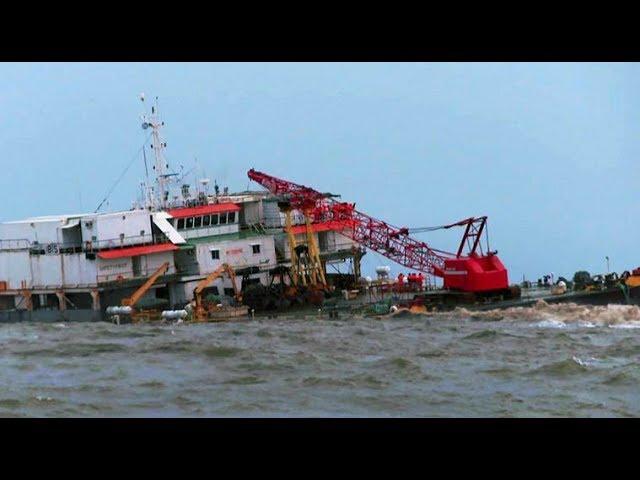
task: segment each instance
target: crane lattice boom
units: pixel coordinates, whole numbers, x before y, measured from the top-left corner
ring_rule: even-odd
[[[315,222],[335,222],[337,232],[405,267],[443,278],[445,287],[467,291],[482,291],[506,289],[508,286],[507,271],[493,251],[482,254],[479,240],[486,222],[486,217],[473,217],[442,227],[467,226],[457,254],[431,248],[424,242],[410,237],[408,228],[399,228],[361,212],[355,210],[355,204],[337,201],[327,194],[251,169],[248,176],[274,194],[283,196],[289,201],[292,207],[301,210]],[[467,256],[462,256],[462,251],[465,244],[469,245],[470,250]]]

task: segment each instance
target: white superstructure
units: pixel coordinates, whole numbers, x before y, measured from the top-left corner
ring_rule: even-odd
[[[277,201],[267,192],[245,192],[230,194],[225,187],[221,194],[216,183],[214,194],[207,191],[209,179],[201,179],[194,195],[181,177],[171,171],[164,155],[166,145],[160,133],[163,123],[159,117],[156,103],[151,109],[151,114],[143,116],[143,130],[152,129],[149,138],[155,159],[152,177],[144,155],[147,175],[141,189],[142,195],[131,210],[105,213],[86,213],[44,216],[0,223],[0,310],[91,308],[97,311],[117,304],[166,262],[170,267],[148,293],[148,297],[165,300],[171,307],[180,308],[192,299],[194,286],[224,262],[241,272],[237,280],[269,284],[269,271],[289,258],[283,231],[284,217],[277,208]],[[315,235],[327,262],[342,261],[354,244],[333,231],[316,231]],[[220,278],[211,287],[220,294],[233,292],[230,280]],[[294,219],[294,223],[303,223],[302,217]],[[303,242],[302,229],[297,234]]]

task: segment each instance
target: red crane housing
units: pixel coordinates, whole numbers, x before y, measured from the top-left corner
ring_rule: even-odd
[[[488,292],[508,289],[508,272],[494,251],[482,252],[480,237],[485,230],[487,217],[473,217],[439,228],[465,227],[464,234],[456,254],[431,248],[425,242],[409,237],[409,228],[399,228],[356,210],[354,204],[337,201],[327,194],[251,169],[248,173],[249,178],[258,183],[274,194],[286,197],[294,209],[302,210],[314,223],[335,222],[343,228],[335,231],[405,267],[439,277],[443,279],[444,288],[469,292]],[[463,255],[465,245],[470,249]]]

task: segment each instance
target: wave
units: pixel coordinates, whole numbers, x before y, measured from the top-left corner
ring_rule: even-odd
[[[230,357],[235,355],[241,352],[242,350],[238,348],[219,345],[206,346],[208,347],[203,348],[202,352],[205,356],[210,357]]]
[[[617,372],[604,379],[601,383],[605,385],[616,386],[636,386],[638,382],[638,378],[637,378],[629,372]]]
[[[547,364],[529,371],[530,374],[536,375],[540,374],[557,377],[561,377],[570,376],[578,374],[583,374],[589,371],[590,363],[582,360],[574,356],[572,358],[554,362]]]
[[[589,328],[598,327],[606,327],[628,329],[640,328],[640,307],[635,305],[618,305],[612,304],[605,306],[586,306],[573,303],[559,304],[548,304],[540,299],[536,304],[530,307],[513,307],[505,309],[498,309],[479,312],[468,310],[464,308],[458,308],[453,312],[442,313],[433,315],[452,316],[470,318],[474,320],[493,321],[499,320],[522,321],[531,323],[542,328],[563,328],[570,326]]]
[[[49,348],[43,348],[19,350],[12,352],[15,354],[24,357],[85,357],[92,356],[103,353],[107,353],[124,352],[128,350],[126,346],[113,343],[69,343]]]
[[[482,330],[462,337],[467,340],[482,339],[493,339],[499,336],[498,331],[491,329]]]

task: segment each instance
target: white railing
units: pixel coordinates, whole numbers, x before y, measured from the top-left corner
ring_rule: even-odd
[[[149,277],[156,271],[158,267],[148,267],[142,268],[138,271],[129,270],[107,273],[97,274],[97,283],[104,283],[122,281],[134,280]],[[170,266],[164,274],[163,276],[172,275],[178,273],[177,269],[173,266]]]
[[[0,242],[0,251],[28,250],[30,246],[30,243],[28,239],[2,239]]]

